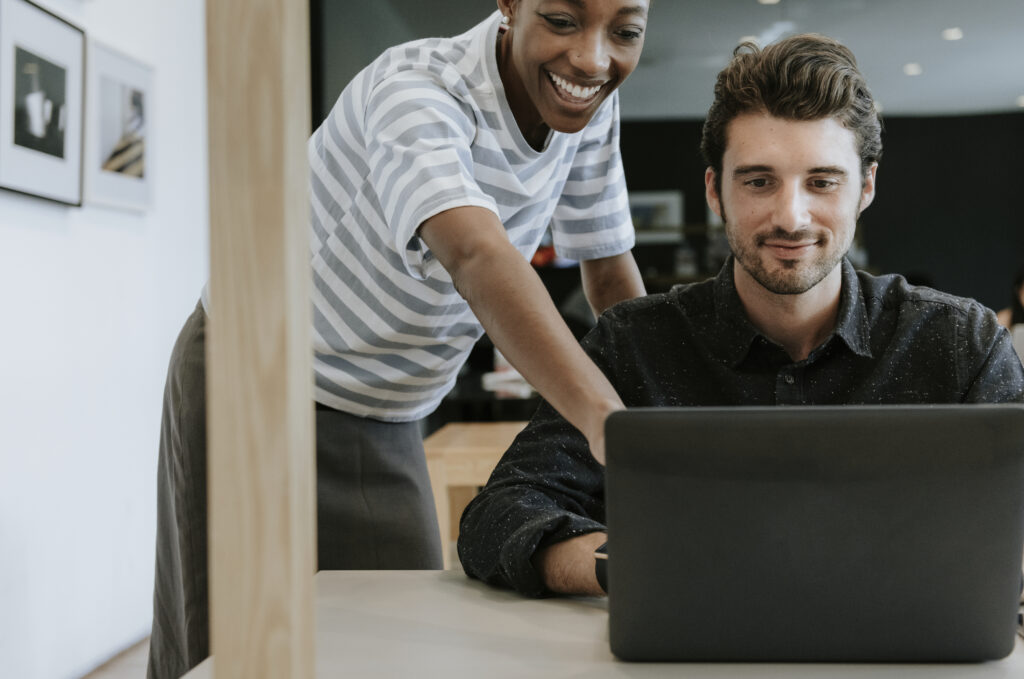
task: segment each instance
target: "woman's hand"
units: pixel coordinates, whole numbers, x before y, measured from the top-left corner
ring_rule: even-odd
[[[596,459],[604,464],[604,421],[608,414],[624,406],[609,381],[584,352],[558,312],[537,273],[511,243],[497,215],[483,207],[458,207],[438,214],[423,223],[419,235],[451,276],[457,290],[466,300],[497,348],[523,376],[559,413],[584,434]]]

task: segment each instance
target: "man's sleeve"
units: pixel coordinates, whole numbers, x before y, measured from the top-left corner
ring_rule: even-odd
[[[458,542],[459,557],[466,574],[494,585],[510,587],[527,596],[541,596],[548,593],[531,559],[538,549],[576,536],[605,529],[604,468],[594,460],[584,436],[545,401],[495,468],[486,486],[469,505],[461,518]],[[599,366],[604,368],[603,361],[610,338],[610,322],[606,314],[583,342],[583,347]]]
[[[998,324],[994,313],[978,304],[972,310],[969,322],[962,327],[966,330],[959,343],[958,351],[962,352],[968,360],[963,362],[971,366],[968,386],[963,401],[969,403],[1024,402],[1024,368],[1019,357],[1013,347],[1011,337],[1007,330]]]

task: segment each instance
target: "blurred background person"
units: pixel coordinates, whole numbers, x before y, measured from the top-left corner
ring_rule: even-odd
[[[1010,305],[997,313],[998,322],[1009,329],[1018,324],[1024,324],[1024,265],[1017,272],[1013,280],[1012,289],[1012,300]]]

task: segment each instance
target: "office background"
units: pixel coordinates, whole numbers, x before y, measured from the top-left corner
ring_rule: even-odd
[[[1008,305],[1013,273],[1024,264],[1024,218],[1015,200],[1017,149],[1024,148],[1024,109],[1017,100],[1024,92],[1024,4],[1011,0],[898,0],[784,0],[765,6],[754,0],[720,0],[716,2],[654,3],[641,64],[621,89],[623,157],[629,191],[682,190],[687,225],[706,223],[702,161],[698,150],[701,123],[712,98],[714,79],[740,37],[751,36],[763,42],[796,32],[822,32],[844,41],[853,50],[884,113],[884,148],[875,203],[862,215],[859,238],[873,272],[898,272],[956,294],[973,297],[997,309]],[[390,0],[353,6],[333,0],[312,0],[314,27],[313,115],[320,121],[346,82],[387,46],[423,36],[451,34],[467,29],[496,7],[493,0]],[[640,247],[639,263],[662,270],[672,259],[670,245],[658,248]],[[961,40],[943,40],[942,30],[957,27],[964,32]],[[924,72],[917,76],[905,75],[904,66],[916,62]]]

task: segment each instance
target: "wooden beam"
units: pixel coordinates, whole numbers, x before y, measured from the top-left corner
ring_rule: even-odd
[[[308,0],[207,0],[207,28],[211,253],[208,389],[211,645],[216,679],[312,678],[314,674],[313,576],[315,569],[315,479],[310,328],[308,226],[308,163],[305,152],[310,122]]]

